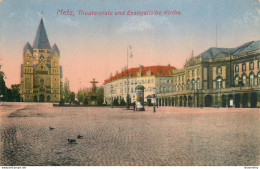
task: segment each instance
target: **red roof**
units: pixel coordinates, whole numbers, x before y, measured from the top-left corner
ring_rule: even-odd
[[[174,67],[169,65],[167,66],[148,66],[146,67],[142,66],[128,69],[128,73],[130,77],[136,77],[137,75],[137,73],[141,71],[141,75],[143,76],[147,76],[148,71],[150,71],[152,76],[155,76],[172,75],[172,70],[177,69]],[[105,84],[118,79],[125,78],[127,77],[127,71],[126,69],[105,80],[104,83]]]

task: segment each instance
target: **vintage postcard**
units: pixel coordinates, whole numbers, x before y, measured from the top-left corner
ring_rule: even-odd
[[[239,166],[246,168],[258,168],[260,161],[260,14],[260,0],[106,0],[0,0],[0,166],[4,169],[24,168],[33,166]]]

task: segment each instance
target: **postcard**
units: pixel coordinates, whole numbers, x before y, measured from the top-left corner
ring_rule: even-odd
[[[0,166],[4,169],[25,168],[35,166],[171,166],[175,167],[184,166],[242,166],[246,168],[258,168],[260,161],[260,141],[259,137],[260,117],[260,0],[254,0],[163,0],[62,0],[0,0]]]

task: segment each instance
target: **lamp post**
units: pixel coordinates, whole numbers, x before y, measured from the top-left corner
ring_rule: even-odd
[[[154,102],[153,107],[153,111],[155,114],[156,110],[155,106],[156,102],[156,88],[154,86],[153,90],[154,94],[153,95]]]
[[[111,96],[111,108],[113,108],[113,103],[112,94],[113,86],[111,84],[110,88]]]
[[[132,57],[132,53],[131,50],[132,46],[130,45],[128,45],[127,50],[127,108],[128,110],[130,106],[129,103],[129,80],[128,67],[128,63],[129,49],[130,51],[130,57]]]

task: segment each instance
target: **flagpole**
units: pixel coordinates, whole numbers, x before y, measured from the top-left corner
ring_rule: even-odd
[[[127,100],[126,98],[127,102],[127,109],[131,108],[130,107],[129,102],[129,80],[128,67],[128,58],[129,54],[128,50],[130,49],[131,51],[131,45],[128,45],[127,50]]]

